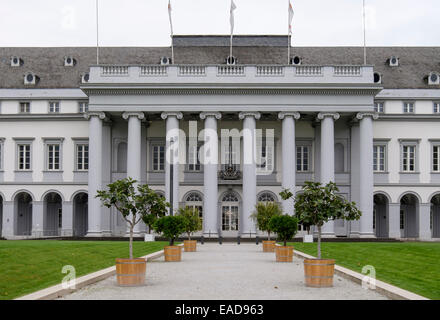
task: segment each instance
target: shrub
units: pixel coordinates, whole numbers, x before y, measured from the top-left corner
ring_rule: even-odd
[[[285,247],[287,245],[287,241],[291,240],[296,234],[298,229],[298,220],[296,217],[287,215],[278,215],[272,217],[269,222],[270,229],[277,233],[278,239],[283,242]]]
[[[160,218],[155,221],[154,226],[154,230],[159,233],[163,235],[165,238],[169,239],[169,246],[173,246],[176,238],[185,231],[186,223],[185,218],[179,215],[175,216],[165,216]]]
[[[268,240],[270,240],[270,235],[271,231],[274,231],[270,228],[269,221],[273,216],[277,216],[283,214],[278,204],[272,202],[268,202],[264,203],[260,201],[256,206],[256,211],[254,211],[251,217],[257,224],[259,230],[268,232]]]
[[[188,236],[188,240],[191,240],[191,234],[202,229],[202,225],[201,220],[199,216],[199,212],[197,209],[189,207],[183,207],[185,208],[180,208],[178,211],[178,215],[183,217],[185,220],[185,232],[186,232]]]

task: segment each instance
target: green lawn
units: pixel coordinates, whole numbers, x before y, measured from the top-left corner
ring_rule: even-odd
[[[324,242],[322,245],[322,258],[334,258],[337,264],[355,271],[361,272],[363,266],[368,265],[374,266],[376,270],[376,278],[383,281],[426,297],[432,299],[440,299],[440,243],[416,242],[394,243],[365,242],[359,243],[351,242]],[[308,243],[290,243],[296,250],[315,256],[317,255],[316,242],[312,244]]]
[[[0,241],[0,300],[11,299],[60,283],[66,275],[61,273],[62,267],[67,264],[75,267],[77,277],[115,265],[115,258],[128,258],[128,241],[68,241],[46,240],[25,240],[9,241]],[[168,242],[151,242],[135,241],[133,246],[134,250],[134,256],[139,257],[162,249]]]

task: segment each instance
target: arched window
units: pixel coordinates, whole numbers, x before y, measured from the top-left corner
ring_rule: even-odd
[[[228,193],[225,195],[224,196],[222,200],[224,202],[237,202],[239,201],[237,196],[233,193]]]
[[[265,193],[261,193],[258,197],[258,202],[274,202],[276,201],[274,195],[268,192],[263,192]]]
[[[195,192],[192,192],[188,194],[185,199],[185,207],[187,207],[198,210],[200,219],[203,221],[203,201],[202,197],[199,193]]]

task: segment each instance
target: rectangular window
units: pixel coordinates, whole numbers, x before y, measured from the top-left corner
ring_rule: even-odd
[[[0,171],[3,170],[3,140],[0,139]]]
[[[48,144],[47,147],[47,170],[60,170],[60,145],[58,144]]]
[[[30,102],[20,102],[20,107],[19,112],[22,113],[30,113]]]
[[[191,171],[200,171],[201,167],[200,165],[200,161],[198,155],[200,150],[200,146],[190,146],[188,152],[189,152],[188,157],[189,157],[188,162],[188,170]]]
[[[440,149],[440,145],[434,145],[432,151],[432,171],[436,172],[440,172],[440,165],[439,161]]]
[[[382,113],[384,112],[384,102],[375,102],[374,106],[375,110],[375,112]]]
[[[166,168],[164,168],[165,162],[165,146],[161,145],[162,146],[157,145],[155,146],[153,146],[153,171],[162,171]]]
[[[84,113],[88,112],[88,103],[86,102],[79,102],[79,113]]]
[[[405,145],[401,148],[403,148],[402,161],[402,171],[405,172],[415,172],[416,170],[416,163],[415,165],[416,157],[415,153],[416,151],[416,146],[410,145]]]
[[[49,102],[49,112],[52,113],[59,113],[60,111],[60,103],[58,102]]]
[[[299,146],[296,148],[297,160],[297,171],[300,172],[305,172],[309,171],[309,165],[310,153],[309,155],[310,147],[308,146]]]
[[[77,164],[77,170],[79,171],[83,171],[88,170],[88,155],[89,151],[88,148],[89,148],[88,144],[79,144],[76,146]]]
[[[403,112],[406,113],[414,113],[414,103],[412,102],[405,102],[403,108]]]
[[[31,145],[29,144],[19,144],[18,147],[18,170],[30,170],[31,168]]]
[[[438,102],[434,102],[433,105],[433,113],[440,113],[440,103]]]
[[[376,172],[384,172],[385,170],[385,146],[383,145],[374,145],[373,148],[373,170]]]

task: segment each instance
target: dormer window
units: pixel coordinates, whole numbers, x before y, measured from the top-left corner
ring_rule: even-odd
[[[20,102],[19,108],[19,112],[22,113],[30,113],[30,102]]]
[[[11,58],[11,66],[13,67],[17,67],[22,66],[24,62],[23,61],[20,57],[14,56],[12,57]]]
[[[380,113],[384,113],[384,102],[375,102],[374,104],[374,108],[375,112]]]
[[[69,56],[65,56],[67,57],[64,57],[64,66],[68,67],[72,67],[76,65],[76,61],[73,57]]]
[[[79,113],[84,113],[88,112],[88,103],[86,102],[79,102]]]

